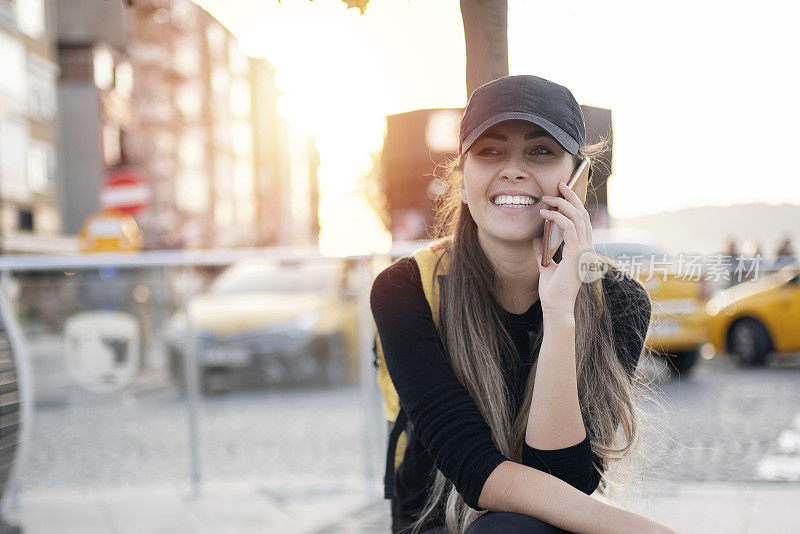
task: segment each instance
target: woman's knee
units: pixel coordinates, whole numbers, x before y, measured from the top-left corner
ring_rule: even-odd
[[[464,534],[570,534],[569,532],[527,515],[509,512],[487,512],[471,523]]]

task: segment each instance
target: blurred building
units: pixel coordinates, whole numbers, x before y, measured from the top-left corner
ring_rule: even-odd
[[[108,173],[120,165],[134,167],[150,183],[151,201],[136,217],[145,232],[146,248],[279,245],[292,227],[285,222],[294,220],[288,204],[280,200],[291,181],[292,161],[285,145],[292,135],[286,122],[278,116],[274,68],[265,60],[250,58],[240,51],[236,38],[218,21],[190,0],[136,0],[130,8],[123,1],[89,0],[59,0],[57,18],[60,71],[59,94],[64,230],[77,233],[87,215],[99,208],[100,189]],[[305,163],[311,169],[311,155]]]
[[[3,253],[26,252],[67,252],[75,249],[75,239],[63,238],[56,186],[56,95],[57,65],[52,1],[46,0],[28,0],[22,1],[0,0],[0,63],[2,70],[0,77],[0,249]]]
[[[458,129],[462,110],[454,108],[442,109],[426,109],[388,116],[386,133],[382,154],[382,170],[383,190],[386,196],[390,222],[390,231],[394,241],[426,238],[433,222],[433,207],[438,193],[444,192],[440,178],[442,171],[439,166],[458,151]]]
[[[275,83],[275,69],[267,61],[250,58],[250,75],[254,136],[253,155],[256,169],[257,201],[256,211],[257,223],[262,232],[258,244],[301,245],[318,245],[320,227],[318,218],[319,198],[319,185],[317,173],[320,161],[314,137],[300,135],[291,129],[287,121],[278,115],[276,105],[279,93]]]
[[[382,188],[386,196],[392,237],[394,241],[432,238],[434,205],[438,197],[446,191],[446,185],[442,179],[444,173],[443,164],[458,153],[459,122],[463,112],[463,108],[445,108],[441,109],[426,109],[387,116],[387,127],[382,154]],[[608,227],[607,194],[607,180],[611,173],[612,150],[610,141],[608,150],[593,166],[592,185],[587,196],[586,206],[594,227]],[[581,106],[585,117],[588,144],[596,142],[602,137],[610,140],[612,136],[611,110],[586,106]]]

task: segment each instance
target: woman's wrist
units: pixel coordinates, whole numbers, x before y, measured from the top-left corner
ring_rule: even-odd
[[[543,307],[543,325],[545,326],[549,325],[556,326],[574,326],[575,322],[574,312],[574,308],[545,309]]]

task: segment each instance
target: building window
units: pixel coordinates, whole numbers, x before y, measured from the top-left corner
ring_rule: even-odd
[[[27,87],[26,82],[27,78],[24,46],[21,41],[0,31],[0,65],[2,65],[2,75],[0,75],[0,97],[4,97],[4,111],[10,110],[25,113],[25,107]]]
[[[40,192],[47,192],[52,183],[54,168],[54,158],[52,146],[35,140],[31,140],[28,148],[27,157],[27,178],[28,186],[33,190]]]
[[[179,74],[188,78],[196,77],[200,75],[200,67],[201,60],[199,51],[196,43],[186,40],[176,46],[175,57],[174,55],[175,68]]]
[[[45,34],[46,24],[44,0],[18,0],[16,3],[16,9],[17,25],[20,31],[34,39],[41,39]]]
[[[103,127],[103,153],[104,161],[107,167],[111,167],[119,163],[121,158],[121,152],[120,131],[118,126],[114,124],[108,124]]]
[[[218,201],[215,203],[214,216],[215,223],[220,226],[228,226],[234,223],[235,217],[234,207],[230,201]]]
[[[239,51],[238,43],[234,40],[230,40],[228,48],[228,61],[230,69],[235,76],[247,76],[249,67],[247,57]]]
[[[45,123],[51,121],[55,117],[56,105],[56,67],[50,62],[29,54],[28,59],[28,83],[29,87],[28,98],[28,114],[31,119]]]
[[[232,123],[232,130],[231,128],[233,151],[240,156],[249,156],[252,154],[253,146],[253,134],[251,124],[245,120],[237,120]]]
[[[175,0],[172,5],[172,20],[184,30],[190,30],[195,28],[196,20],[197,6],[188,0]]]
[[[205,163],[205,156],[206,152],[205,141],[202,130],[197,129],[193,129],[183,133],[178,149],[178,157],[182,168],[191,173],[202,169]]]
[[[225,56],[226,48],[226,34],[224,29],[216,22],[211,22],[206,30],[206,37],[210,54],[216,57]]]
[[[221,105],[227,107],[228,102],[227,101],[231,81],[230,72],[225,68],[219,67],[213,70],[211,78],[211,87],[215,100]]]
[[[0,190],[4,199],[9,198],[22,202],[28,201],[29,192],[26,182],[27,149],[29,139],[27,125],[23,121],[6,119],[0,122],[0,177],[2,177],[2,184]]]
[[[110,50],[105,47],[99,47],[94,51],[93,58],[93,68],[95,85],[102,90],[110,89],[114,83],[114,58]]]
[[[241,78],[237,78],[232,82],[230,90],[230,107],[233,113],[240,117],[249,117],[251,110],[251,98],[250,87],[247,79]]]
[[[175,102],[178,110],[188,122],[195,122],[199,120],[203,105],[202,98],[202,88],[198,82],[192,82],[181,85],[176,92]]]
[[[12,0],[0,0],[0,23],[13,24],[14,18],[14,13],[13,4]]]
[[[32,211],[28,210],[18,210],[18,229],[25,231],[33,231],[34,227],[34,219]]]
[[[115,90],[119,96],[126,100],[130,99],[134,86],[134,71],[132,65],[127,62],[122,62],[117,65],[115,69]]]
[[[61,80],[92,80],[93,74],[93,54],[91,48],[85,45],[79,45],[73,46],[65,45],[59,47],[59,75]]]
[[[175,202],[178,209],[185,212],[200,214],[204,214],[208,208],[209,204],[208,177],[205,173],[187,172],[179,172],[176,177],[175,186]]]

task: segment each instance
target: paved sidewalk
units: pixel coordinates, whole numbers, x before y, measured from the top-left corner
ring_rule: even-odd
[[[20,504],[20,518],[26,534],[74,533],[91,534],[206,533],[233,532],[246,534],[253,533],[363,534],[389,531],[389,502],[381,499],[379,487],[367,489],[356,481],[343,482],[337,487],[310,487],[306,481],[289,487],[261,482],[238,482],[234,484],[206,484],[202,497],[190,499],[188,490],[171,487],[134,488],[77,494],[65,491],[41,491],[23,494]],[[659,482],[644,489],[629,508],[670,525],[682,533],[727,534],[800,533],[800,483],[691,483]]]
[[[732,534],[786,534],[800,532],[800,483],[790,482],[718,483],[704,482],[686,483],[663,482],[649,485],[646,496],[637,498],[630,510],[655,519],[671,526],[681,533]]]
[[[100,491],[39,490],[22,494],[16,519],[9,514],[9,520],[18,519],[24,534],[164,534],[195,533],[199,534],[228,532],[240,534],[261,533],[314,533],[380,500],[380,487],[366,488],[361,480],[315,487],[305,483],[268,483],[262,482],[206,483],[199,497],[193,498],[188,487],[160,486],[123,488]]]
[[[629,506],[620,506],[670,525],[682,534],[795,534],[800,532],[800,483],[692,483],[660,482],[644,489],[641,495],[633,499]],[[382,503],[366,507],[317,533],[320,534],[364,534],[376,532],[389,532],[388,504]]]

